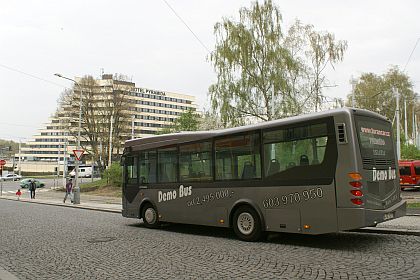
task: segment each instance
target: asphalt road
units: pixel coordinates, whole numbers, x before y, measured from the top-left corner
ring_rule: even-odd
[[[264,242],[248,243],[237,240],[231,230],[201,226],[171,225],[156,230],[144,228],[138,220],[124,218],[117,214],[4,200],[0,200],[0,226],[1,230],[0,245],[0,279],[11,276],[21,279],[284,279],[419,279],[420,271],[420,237],[359,233],[342,233],[317,236],[306,236],[294,234],[273,234]]]

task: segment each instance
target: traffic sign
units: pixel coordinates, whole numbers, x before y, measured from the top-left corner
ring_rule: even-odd
[[[83,155],[84,151],[85,150],[73,150],[73,153],[77,160],[80,160]]]
[[[6,163],[6,161],[4,160],[0,160],[0,166],[4,166]]]

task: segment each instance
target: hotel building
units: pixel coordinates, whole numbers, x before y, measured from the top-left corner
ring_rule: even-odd
[[[101,102],[110,98],[118,92],[123,95],[125,100],[124,113],[126,117],[120,127],[119,141],[121,145],[127,139],[150,136],[171,125],[175,119],[188,109],[197,110],[195,96],[152,89],[138,87],[133,83],[105,73],[100,79],[94,79],[96,96],[102,96]],[[62,103],[49,120],[27,144],[26,147],[22,147],[20,154],[21,158],[20,169],[24,172],[54,172],[58,169],[61,173],[66,165],[69,170],[74,163],[73,151],[76,147],[76,134],[70,132],[69,127],[77,127],[79,118],[74,115],[70,117],[68,113],[71,105]],[[82,122],[82,130],[85,134],[81,139],[81,147],[87,147],[86,134],[85,123]],[[88,164],[91,157],[86,151],[82,161]],[[121,154],[122,149],[113,148],[113,154]],[[75,86],[73,98],[80,94]],[[108,143],[105,138],[102,144],[108,148]],[[75,78],[79,83],[81,78]],[[99,109],[95,114],[101,114]],[[83,88],[82,97],[84,93]]]

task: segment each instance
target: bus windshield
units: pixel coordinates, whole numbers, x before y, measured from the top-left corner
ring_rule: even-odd
[[[363,116],[355,116],[356,122],[357,133],[359,138],[360,148],[361,153],[363,158],[379,158],[394,159],[394,150],[392,138],[392,129],[390,123],[382,120],[371,118]]]

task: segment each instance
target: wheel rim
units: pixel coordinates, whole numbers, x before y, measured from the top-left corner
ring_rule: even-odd
[[[144,217],[147,223],[150,224],[154,224],[156,222],[157,214],[156,216],[156,211],[152,208],[147,208],[145,212]]]
[[[255,227],[255,221],[253,217],[250,213],[244,212],[246,213],[241,213],[238,217],[237,221],[237,225],[238,229],[242,234],[247,235],[251,234]]]

